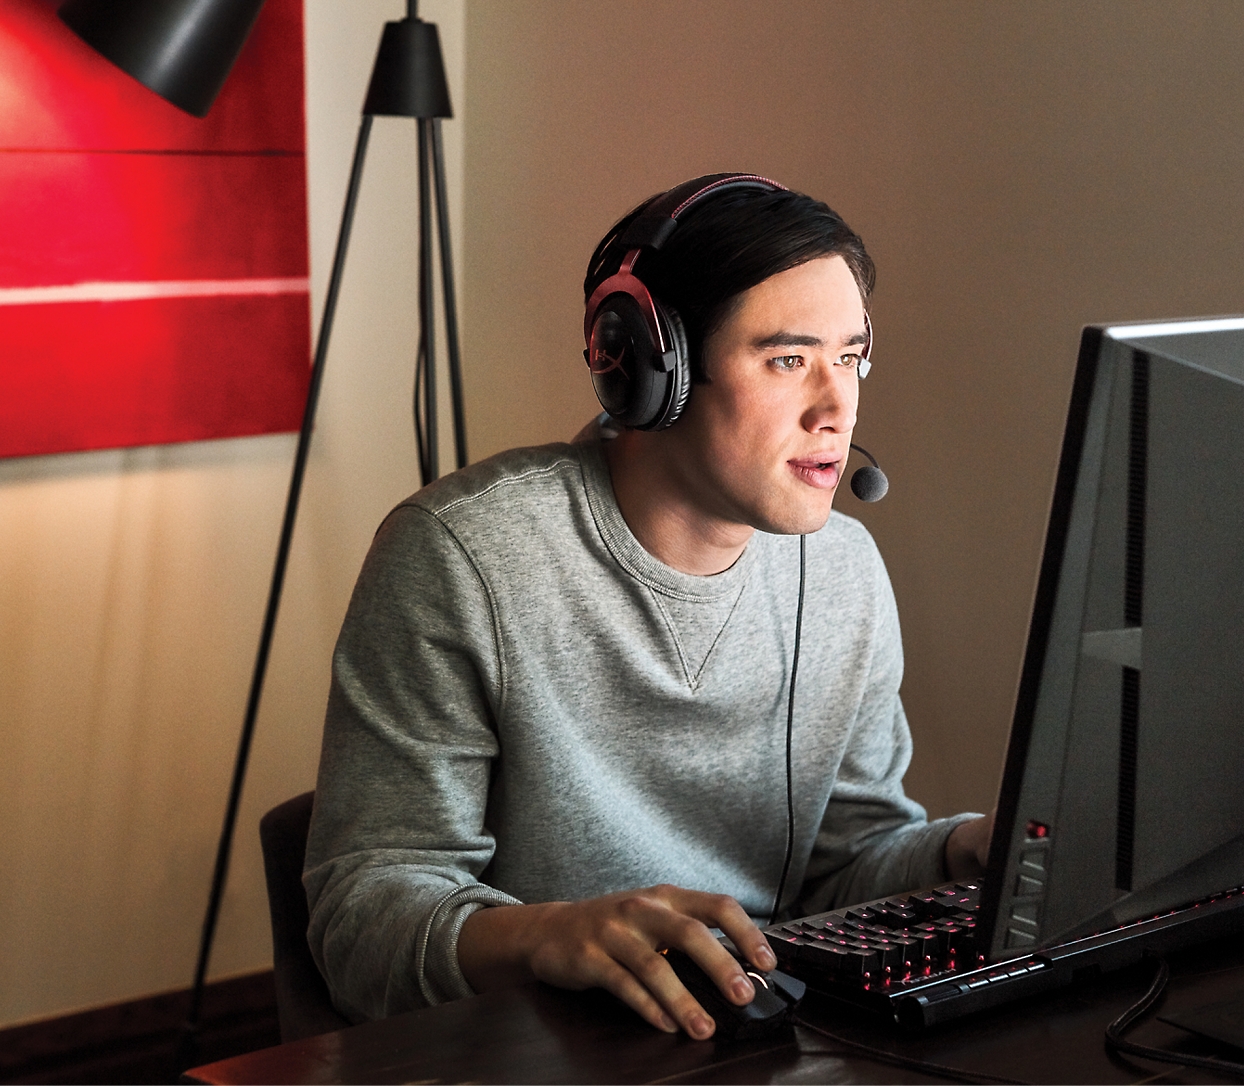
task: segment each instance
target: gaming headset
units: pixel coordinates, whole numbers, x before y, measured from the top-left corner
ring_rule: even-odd
[[[633,269],[644,249],[660,250],[677,228],[680,218],[711,196],[733,191],[785,192],[786,187],[758,175],[721,173],[697,177],[651,199],[626,223],[607,235],[594,252],[590,268],[596,270],[619,250],[623,253],[617,270],[596,287],[587,301],[584,322],[585,356],[598,399],[608,414],[622,425],[641,430],[662,430],[678,419],[686,404],[692,383],[690,354],[683,322],[677,312],[654,297]],[[871,343],[871,328],[865,317],[870,341],[861,354],[867,360]]]

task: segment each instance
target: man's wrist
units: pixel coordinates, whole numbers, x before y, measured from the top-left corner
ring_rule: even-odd
[[[954,880],[976,876],[982,873],[992,827],[992,820],[981,815],[960,822],[952,829],[945,842],[943,860],[948,880]]]
[[[539,940],[539,930],[547,915],[558,907],[559,903],[544,903],[535,905],[496,905],[477,910],[466,919],[458,935],[457,952],[459,969],[472,989],[478,993],[522,983],[533,978],[531,961]]]

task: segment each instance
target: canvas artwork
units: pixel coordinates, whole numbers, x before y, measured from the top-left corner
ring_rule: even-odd
[[[52,0],[0,0],[0,456],[9,457],[219,438],[298,429],[310,374],[302,0],[268,0],[219,98],[205,120],[192,117],[158,97],[83,44],[56,16]]]

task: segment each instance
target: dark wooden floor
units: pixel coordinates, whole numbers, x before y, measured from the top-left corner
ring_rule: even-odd
[[[169,993],[0,1031],[0,1083],[176,1083],[183,1069],[280,1043],[275,996],[271,970],[210,984],[205,992],[201,1030],[194,1050],[176,1058],[178,1041],[189,1006],[189,990]]]

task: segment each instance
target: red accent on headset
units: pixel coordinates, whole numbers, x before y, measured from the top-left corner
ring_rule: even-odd
[[[790,191],[786,187],[772,180],[759,175],[740,174],[727,177],[714,182],[702,188],[687,198],[671,212],[669,217],[675,220],[692,204],[696,202],[709,193],[721,187],[733,185],[742,181],[752,181],[761,183],[771,186],[777,191]]]
[[[670,349],[661,333],[654,302],[648,290],[631,271],[642,249],[633,249],[626,254],[618,271],[599,285],[593,292],[585,308],[584,329],[585,341],[590,348],[592,326],[599,307],[609,295],[623,293],[633,298],[639,306],[654,342],[662,354]]]

